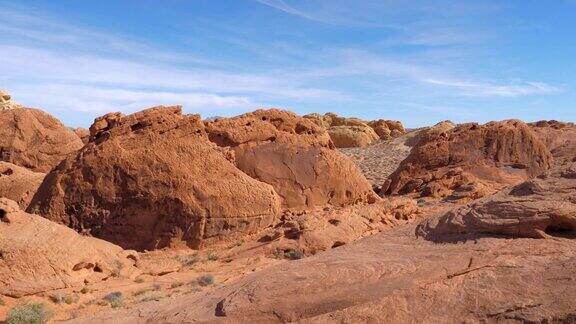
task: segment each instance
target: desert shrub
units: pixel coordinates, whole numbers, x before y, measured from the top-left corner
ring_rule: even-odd
[[[118,260],[115,260],[113,264],[113,267],[111,271],[112,272],[112,276],[117,277],[119,277],[124,266],[124,264]]]
[[[156,289],[148,288],[143,288],[145,289],[140,289],[132,293],[132,296],[139,296],[155,290]]]
[[[158,301],[166,297],[162,294],[158,292],[151,292],[146,294],[138,301],[143,302],[154,301]]]
[[[203,275],[197,278],[197,283],[201,286],[205,286],[212,285],[214,282],[214,276],[210,274],[205,274],[207,275]]]
[[[90,292],[89,288],[85,287],[84,287],[79,291],[83,294],[86,294]]]
[[[304,253],[302,251],[298,250],[288,250],[290,251],[285,251],[285,253],[284,254],[286,259],[292,260],[296,260],[301,259],[304,257]]]
[[[206,257],[207,260],[210,261],[214,261],[218,260],[218,255],[214,253],[210,252],[212,253],[209,253]]]
[[[195,254],[191,255],[177,256],[176,259],[178,261],[184,266],[190,267],[197,263],[199,260],[199,258],[197,254]]]
[[[273,252],[273,256],[278,259],[282,259],[295,260],[301,259],[304,257],[304,253],[302,251],[294,249],[291,249],[285,250],[278,249]]]
[[[140,277],[137,278],[133,281],[136,283],[143,283],[144,281],[144,279]]]
[[[72,294],[60,293],[56,293],[50,296],[50,300],[56,304],[62,304],[64,303],[69,305],[74,303],[78,301],[79,299],[78,295]]]
[[[123,306],[122,292],[113,292],[106,295],[105,295],[103,299],[109,303],[113,308],[117,308]]]
[[[53,316],[53,312],[43,303],[29,303],[15,306],[8,314],[6,320],[6,324],[42,324],[47,322]]]
[[[171,284],[171,288],[176,288],[181,286],[184,284],[181,282],[175,282]]]

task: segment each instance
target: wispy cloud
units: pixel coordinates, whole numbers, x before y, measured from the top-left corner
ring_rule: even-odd
[[[305,13],[290,6],[283,0],[255,0],[258,2],[265,5],[296,16],[307,19],[324,23],[332,23],[331,21],[309,14]]]

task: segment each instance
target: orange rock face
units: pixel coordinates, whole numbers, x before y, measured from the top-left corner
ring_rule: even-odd
[[[551,167],[552,157],[547,148],[525,123],[514,120],[499,122],[492,122],[484,125],[466,124],[444,131],[430,131],[423,134],[419,142],[413,149],[409,156],[389,178],[383,186],[382,193],[390,195],[415,193],[421,196],[442,197],[453,199],[469,198],[474,199],[484,196],[508,185],[512,185],[537,175]]]
[[[31,171],[25,168],[6,162],[0,162],[0,197],[4,197],[17,202],[21,209],[25,209],[45,177],[45,174]]]
[[[37,172],[48,172],[70,154],[75,152],[83,146],[81,139],[71,130],[67,128],[59,121],[45,112],[36,109],[22,108],[18,109],[0,111],[0,160],[22,166]]]
[[[20,297],[50,290],[74,287],[81,287],[86,283],[96,282],[113,276],[134,277],[141,272],[134,266],[138,259],[138,254],[133,251],[126,251],[115,245],[95,238],[81,236],[73,230],[62,225],[55,223],[36,215],[31,215],[21,211],[16,203],[5,198],[0,198],[0,283],[0,295],[15,297]]]
[[[576,125],[573,123],[567,123],[551,120],[553,121],[541,121],[529,124],[531,128],[551,152],[554,158],[554,165],[562,165],[576,161]]]
[[[330,204],[340,206],[363,202],[372,202],[377,199],[369,183],[350,159],[341,153],[335,150],[328,134],[324,129],[308,119],[299,117],[292,113],[275,109],[260,110],[233,118],[221,119],[205,123],[211,140],[220,146],[229,147],[234,151],[236,166],[250,176],[273,186],[281,198],[283,207],[303,209]]]
[[[129,116],[113,113],[97,119],[90,129],[90,142],[76,155],[68,158],[48,175],[33,200],[29,210],[78,230],[115,243],[123,247],[140,250],[185,244],[192,247],[199,247],[207,240],[221,238],[250,233],[272,224],[279,211],[279,199],[272,187],[248,176],[236,168],[222,150],[209,141],[198,115],[182,116],[180,106],[152,108]]]
[[[576,230],[576,202],[574,198],[576,191],[576,163],[556,168],[538,177],[496,194],[474,202],[469,205],[453,210],[438,218],[433,218],[420,225],[417,231],[419,235],[432,240],[460,240],[467,235],[497,234],[518,237],[544,238],[550,234],[557,235]]]

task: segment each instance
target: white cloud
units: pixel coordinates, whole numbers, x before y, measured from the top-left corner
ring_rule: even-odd
[[[489,96],[512,97],[531,95],[543,95],[562,91],[561,88],[540,82],[532,82],[526,81],[509,84],[501,84],[489,83],[473,82],[461,80],[424,79],[422,81],[430,84],[452,88],[458,90],[461,94],[469,96]]]

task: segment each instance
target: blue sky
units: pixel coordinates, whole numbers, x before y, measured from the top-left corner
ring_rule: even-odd
[[[576,120],[576,0],[517,0],[513,1],[419,0],[116,0],[83,1],[73,0],[0,1],[0,88],[9,90],[19,103],[47,110],[71,126],[89,126],[95,117],[111,111],[133,112],[156,104],[182,104],[187,112],[211,116],[229,116],[263,107],[284,107],[301,114],[333,111],[343,115],[372,119],[383,118],[400,120],[412,128],[448,119],[459,122],[518,118],[529,121],[544,119]]]

